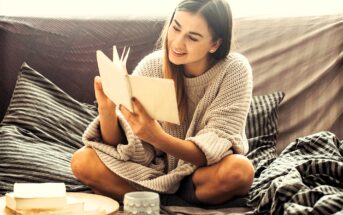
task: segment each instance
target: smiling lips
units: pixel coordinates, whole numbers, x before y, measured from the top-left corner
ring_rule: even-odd
[[[171,49],[172,54],[177,57],[181,57],[187,54],[186,53],[186,52],[179,51],[174,49]]]

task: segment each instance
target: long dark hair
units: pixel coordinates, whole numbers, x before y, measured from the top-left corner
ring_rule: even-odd
[[[184,121],[187,116],[187,102],[184,87],[184,83],[182,71],[183,71],[183,66],[174,64],[169,61],[168,54],[168,37],[167,39],[168,30],[173,20],[176,11],[185,11],[201,15],[207,22],[213,41],[221,40],[221,43],[218,49],[213,53],[208,54],[216,60],[224,59],[229,54],[231,46],[232,30],[232,16],[230,7],[227,0],[183,0],[178,4],[169,20],[166,23],[163,30],[158,44],[159,48],[162,48],[164,52],[163,63],[163,68],[164,78],[173,79],[176,86],[178,107],[180,116],[180,122]]]

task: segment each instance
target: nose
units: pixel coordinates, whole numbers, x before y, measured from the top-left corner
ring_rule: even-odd
[[[180,50],[178,49],[184,49],[185,45],[184,38],[184,36],[180,34],[180,35],[175,36],[173,43],[173,45],[176,49]]]

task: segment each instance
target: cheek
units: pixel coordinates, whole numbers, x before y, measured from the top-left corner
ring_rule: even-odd
[[[198,43],[196,44],[190,44],[188,47],[188,51],[192,53],[193,53],[194,56],[203,56],[208,54],[209,50],[207,46],[205,45],[207,44]]]

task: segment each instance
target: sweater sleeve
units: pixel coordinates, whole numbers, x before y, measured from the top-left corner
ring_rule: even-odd
[[[226,70],[221,80],[217,79],[215,83],[220,86],[211,92],[213,95],[209,101],[203,101],[198,105],[205,109],[205,110],[200,121],[200,127],[195,136],[185,138],[195,143],[202,151],[205,155],[207,160],[207,164],[210,165],[219,161],[225,156],[233,152],[241,154],[246,154],[248,151],[248,146],[245,131],[246,118],[249,110],[252,94],[252,73],[250,65],[246,58],[240,55],[234,59],[234,61],[227,65],[225,69]]]
[[[118,120],[125,134],[127,140],[127,144],[123,143],[120,143],[116,146],[114,146],[103,143],[101,136],[100,129],[100,123],[99,116],[94,119],[87,128],[82,136],[82,140],[85,145],[95,148],[107,154],[111,155],[115,158],[119,160],[126,161],[131,161],[147,166],[151,163],[154,158],[155,154],[155,150],[151,145],[144,142],[134,135],[132,130],[128,123],[118,108],[116,110]]]
[[[133,76],[141,76],[152,77],[163,78],[162,67],[162,60],[163,54],[162,50],[157,50],[159,51],[155,51],[144,57],[138,64],[132,73]]]

